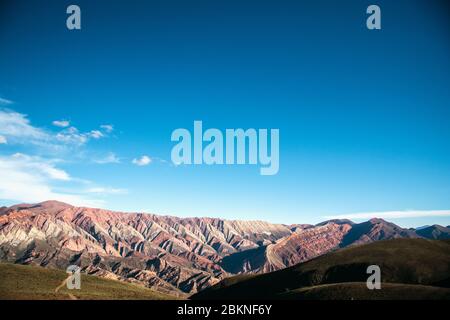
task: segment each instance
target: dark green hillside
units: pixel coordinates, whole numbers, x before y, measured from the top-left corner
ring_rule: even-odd
[[[366,269],[370,265],[379,265],[382,273],[382,284],[391,283],[399,286],[407,284],[440,287],[448,287],[450,275],[450,241],[444,241],[417,239],[394,239],[396,240],[381,241],[365,245],[351,247],[333,252],[301,264],[279,271],[247,278],[238,278],[233,281],[228,278],[227,283],[221,283],[192,296],[193,299],[259,299],[287,298],[291,294],[296,294],[298,289],[328,284],[355,282],[365,283],[367,279]],[[400,298],[409,298],[401,293],[400,287],[384,286],[386,290],[390,290],[392,294],[388,294],[389,298],[393,298],[398,294]],[[325,291],[344,287],[328,286],[310,291],[309,296],[313,297],[319,291],[323,297]],[[412,292],[417,288],[417,293],[412,293],[413,296],[421,294],[429,294],[428,288],[418,287],[402,287]],[[371,297],[364,294],[355,294],[355,299],[365,299]],[[351,289],[356,293],[361,292],[357,287]],[[330,293],[330,297],[339,298],[339,296]],[[301,297],[306,297],[305,291]]]
[[[445,300],[450,299],[450,289],[430,286],[402,284],[384,283],[381,290],[367,290],[366,283],[356,282],[348,282],[350,283],[327,284],[293,290],[279,296],[280,299],[291,300]]]

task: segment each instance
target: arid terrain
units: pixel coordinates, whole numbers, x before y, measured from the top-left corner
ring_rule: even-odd
[[[432,226],[418,230],[406,229],[380,219],[375,219],[357,224],[347,220],[333,220],[314,225],[290,225],[276,224],[260,221],[235,221],[212,218],[181,218],[142,213],[128,213],[81,207],[53,201],[30,205],[24,204],[0,208],[0,261],[65,270],[70,265],[79,265],[85,274],[142,285],[162,293],[183,298],[210,287],[231,276],[264,273],[283,269],[343,248],[384,240],[404,238],[413,239],[417,238],[444,239],[450,237],[450,229],[442,226]]]
[[[32,266],[28,266],[5,263],[0,263],[0,299],[3,300],[108,300],[169,300],[173,300],[174,297],[153,291],[140,285],[132,284],[120,281],[101,278],[82,274],[81,279],[82,285],[79,290],[71,290],[67,289],[65,283],[67,279],[68,275],[62,270]]]

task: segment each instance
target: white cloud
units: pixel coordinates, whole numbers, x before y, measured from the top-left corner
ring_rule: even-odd
[[[145,155],[143,155],[143,156],[137,159],[136,158],[132,160],[132,163],[137,165],[140,166],[145,166],[151,163],[152,161],[153,160],[149,157]]]
[[[406,218],[431,217],[444,217],[450,216],[450,210],[406,210],[402,211],[396,211],[374,212],[368,212],[348,214],[328,216],[324,217],[327,219],[354,219],[356,220],[361,219],[368,220],[366,219],[377,218],[387,219]]]
[[[34,203],[49,200],[56,200],[66,202],[74,205],[87,206],[101,206],[103,202],[99,200],[87,198],[81,194],[54,191],[53,183],[58,182],[67,182],[72,180],[68,173],[63,170],[56,168],[53,161],[48,161],[43,159],[22,154],[16,154],[6,157],[0,156],[0,171],[2,174],[0,181],[0,199],[6,199],[19,202],[25,202]]]
[[[120,160],[114,153],[110,152],[105,157],[100,159],[94,160],[95,163],[102,164],[116,163],[120,163]]]
[[[0,109],[0,135],[10,138],[14,141],[22,143],[26,142],[29,143],[36,143],[50,140],[51,138],[47,132],[42,129],[32,126],[26,115],[15,112],[11,110]]]
[[[60,141],[66,143],[72,143],[78,145],[82,145],[88,142],[90,138],[97,139],[99,139],[105,137],[105,136],[101,131],[97,130],[93,130],[89,132],[85,133],[80,133],[78,129],[77,128],[72,126],[56,134],[56,138]]]
[[[56,137],[59,141],[67,143],[72,143],[80,145],[82,145],[88,142],[90,138],[94,139],[98,139],[106,137],[104,133],[99,130],[92,130],[89,132],[84,133],[80,133],[78,129],[76,127],[72,126],[56,134]]]
[[[6,99],[0,97],[0,105],[8,105],[13,104],[13,101]]]
[[[54,161],[46,161],[40,158],[27,155],[20,153],[16,153],[11,156],[11,160],[15,161],[17,167],[21,167],[27,169],[36,170],[37,173],[44,175],[50,179],[67,181],[71,180],[70,175],[63,170],[55,168]]]
[[[93,130],[86,132],[80,132],[75,126],[70,126],[70,122],[66,120],[57,120],[52,122],[54,126],[56,126],[63,129],[58,132],[54,132],[35,127],[31,123],[26,115],[7,109],[0,109],[0,136],[3,136],[11,144],[15,144],[32,145],[50,150],[57,151],[66,150],[71,147],[79,147],[86,144],[91,139],[98,139],[106,137],[106,133],[99,130]],[[105,132],[113,129],[112,125],[103,125]]]
[[[95,139],[99,139],[105,136],[104,135],[104,134],[98,130],[92,130],[88,135],[93,138]]]
[[[70,126],[70,122],[66,120],[56,120],[51,123],[55,126],[64,128]]]
[[[101,125],[100,128],[104,130],[108,133],[111,133],[114,129],[113,125],[107,124],[103,125]]]
[[[86,143],[88,141],[88,137],[86,134],[80,133],[79,132],[77,128],[72,126],[56,134],[56,139],[61,142],[68,144],[82,145]]]
[[[89,140],[102,138],[107,136],[107,132],[113,130],[112,125],[106,125],[99,130],[81,132],[68,121],[64,120],[53,121],[53,125],[59,128],[42,129],[32,125],[27,115],[5,108],[0,108],[0,144],[20,145],[30,154],[18,153],[8,156],[0,155],[0,199],[13,201],[34,203],[49,200],[57,200],[83,206],[101,206],[104,201],[95,199],[104,195],[124,193],[126,190],[107,187],[101,187],[86,189],[86,181],[72,176],[66,171],[59,168],[59,162],[65,160],[58,160],[54,157],[64,159],[69,156],[70,161],[86,159],[92,154],[87,153],[89,149],[81,149]],[[96,162],[103,163],[119,163],[119,159],[113,153],[109,153],[106,157]],[[37,152],[41,157],[33,156],[31,152]],[[6,104],[4,100],[1,104]]]
[[[90,188],[86,190],[87,193],[102,194],[123,194],[127,193],[127,190],[125,189],[112,188],[98,187],[93,187],[95,188]]]

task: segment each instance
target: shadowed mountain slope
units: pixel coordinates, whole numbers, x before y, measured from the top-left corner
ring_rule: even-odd
[[[435,225],[417,230],[416,229],[416,233],[421,236],[430,239],[437,239],[439,240],[450,239],[450,229],[449,227],[445,227],[438,225]]]
[[[397,239],[386,241],[381,241],[364,245],[355,246],[330,253],[298,265],[270,273],[248,277],[242,277],[227,279],[192,296],[191,299],[274,299],[286,297],[294,298],[297,294],[299,298],[305,298],[305,291],[320,285],[339,284],[354,282],[366,282],[368,276],[366,272],[368,265],[378,265],[381,269],[382,287],[385,283],[444,287],[448,287],[450,274],[450,241],[444,241],[417,239]],[[327,290],[315,288],[316,292]],[[343,287],[331,287],[332,290]],[[367,298],[366,294],[359,298]],[[410,287],[404,287],[405,291]]]

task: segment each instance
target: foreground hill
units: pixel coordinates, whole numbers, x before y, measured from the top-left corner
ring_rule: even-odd
[[[182,297],[207,288],[232,275],[261,273],[278,270],[306,261],[335,250],[353,245],[398,238],[422,238],[436,233],[424,233],[420,235],[414,230],[408,230],[378,218],[357,224],[347,220],[333,220],[314,225],[299,224],[291,225],[274,224],[262,221],[237,221],[212,218],[181,218],[151,214],[118,212],[107,210],[72,206],[61,202],[48,201],[37,204],[24,204],[0,208],[0,260],[13,263],[35,265],[65,270],[71,264],[79,265],[84,273],[118,280],[135,281],[160,292]]]
[[[450,300],[450,289],[432,286],[387,283],[383,284],[382,290],[368,290],[365,282],[350,282],[348,283],[327,284],[293,290],[286,293],[280,294],[279,299],[288,300],[376,300]]]
[[[383,298],[387,299],[418,298],[443,298],[450,299],[450,241],[445,241],[417,239],[395,239],[397,240],[381,241],[369,244],[356,246],[336,251],[286,269],[270,273],[253,276],[243,276],[227,279],[214,286],[192,296],[191,299],[344,299],[349,298],[360,299]],[[364,286],[367,279],[366,269],[369,265],[378,265],[381,269],[382,289],[371,291]]]
[[[159,293],[139,285],[127,283],[119,281],[105,279],[93,276],[81,275],[81,290],[68,290],[65,285],[62,285],[68,274],[61,270],[49,269],[38,267],[26,266],[4,263],[0,263],[0,300],[11,300],[15,299],[28,300],[45,300],[80,299],[94,299],[98,300],[117,299],[161,300],[174,299],[174,297]]]

